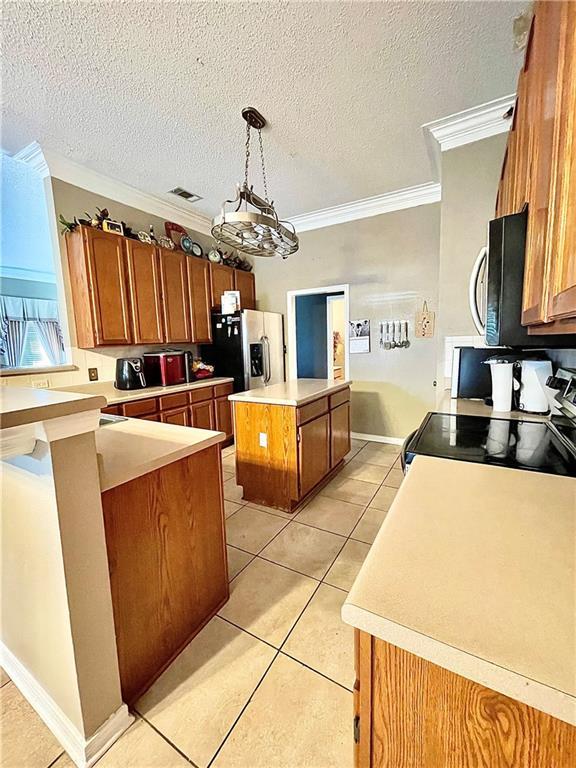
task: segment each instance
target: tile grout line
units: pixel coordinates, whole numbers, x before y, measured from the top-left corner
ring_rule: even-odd
[[[134,712],[136,712],[137,716],[144,722],[167,743],[182,757],[190,764],[195,768],[200,768],[197,764],[193,762],[191,758],[186,755],[183,751],[166,736],[150,721],[140,712],[134,708]]]

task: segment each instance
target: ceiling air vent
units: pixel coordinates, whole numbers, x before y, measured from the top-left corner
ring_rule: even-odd
[[[170,194],[173,194],[191,203],[194,203],[204,198],[199,195],[190,192],[180,187],[177,187],[169,191]]]

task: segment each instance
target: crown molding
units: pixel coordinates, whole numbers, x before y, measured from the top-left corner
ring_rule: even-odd
[[[296,216],[289,219],[298,232],[302,232],[360,219],[371,217],[390,212],[428,204],[440,202],[441,198],[441,188],[439,183],[429,182],[360,200]]]
[[[39,172],[43,178],[54,177],[117,202],[178,223],[206,235],[211,235],[211,219],[178,203],[167,200],[160,196],[139,190],[125,183],[82,165],[50,150],[43,150],[37,142],[33,142],[12,156],[13,158],[25,163]]]
[[[511,94],[477,106],[425,124],[422,127],[428,152],[434,173],[436,178],[440,179],[441,152],[445,151],[502,133],[508,132],[512,121],[504,117],[507,111],[515,105],[516,95]]]

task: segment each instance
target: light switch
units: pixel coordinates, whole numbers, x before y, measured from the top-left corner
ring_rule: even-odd
[[[266,448],[267,446],[267,433],[261,433],[263,432],[259,433],[259,443],[260,447]]]
[[[48,388],[49,386],[49,379],[47,378],[42,379],[33,380],[32,383],[32,387],[35,388]]]

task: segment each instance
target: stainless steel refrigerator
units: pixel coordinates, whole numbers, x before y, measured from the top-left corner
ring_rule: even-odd
[[[245,310],[231,314],[213,313],[212,318],[212,344],[201,346],[201,356],[204,361],[215,366],[215,376],[229,376],[234,378],[234,391],[236,392],[281,382],[285,380],[283,316],[278,313],[265,312],[254,310]]]

